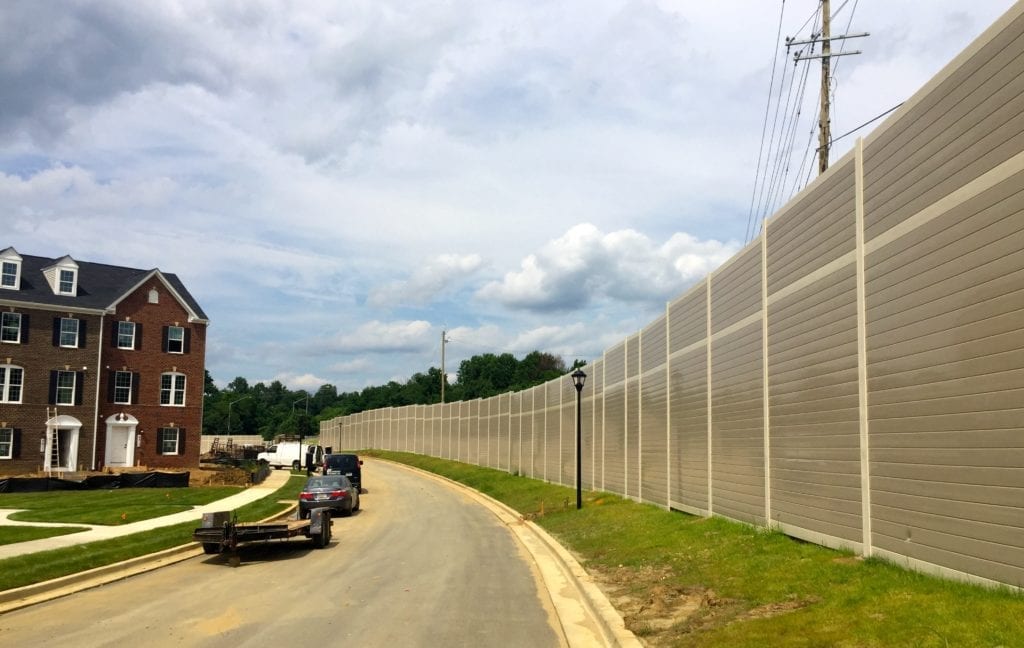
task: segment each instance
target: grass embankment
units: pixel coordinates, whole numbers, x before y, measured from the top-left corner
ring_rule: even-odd
[[[373,451],[364,454],[395,460],[449,477],[502,501],[538,523],[574,552],[620,611],[631,630],[655,646],[1024,646],[1024,597],[1018,592],[988,589],[924,576],[875,559],[862,560],[852,555],[718,518],[703,518],[636,503],[607,493],[584,492],[584,509],[575,511],[575,490],[493,470],[413,454]]]
[[[111,539],[0,560],[0,590],[15,588],[107,565],[192,542],[192,533],[197,525],[195,521]],[[284,486],[258,501],[235,510],[239,521],[254,521],[267,518],[281,512],[288,507],[279,500],[296,500],[306,478],[304,474],[294,474]],[[228,489],[204,487],[181,489],[180,497],[197,497],[197,503],[206,503],[238,491],[237,487]],[[198,501],[209,496],[201,491],[219,492],[220,496],[212,496],[204,502]],[[184,491],[196,491],[186,495]]]

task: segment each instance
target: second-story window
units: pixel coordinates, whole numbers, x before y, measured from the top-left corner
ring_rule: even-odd
[[[184,374],[173,372],[161,373],[161,383],[160,404],[163,406],[183,406],[185,403],[185,394],[186,378]]]
[[[75,405],[76,378],[76,373],[72,371],[57,371],[56,381],[55,404],[60,405]]]
[[[21,343],[22,316],[21,313],[3,312],[0,316],[0,341],[10,343]]]
[[[21,403],[24,372],[22,367],[11,365],[0,365],[0,402],[7,403]]]
[[[137,324],[133,322],[123,321],[117,322],[116,344],[119,349],[136,349],[136,332]]]
[[[72,318],[60,318],[59,325],[59,346],[75,348],[79,347],[79,320]]]
[[[131,372],[127,371],[116,371],[114,375],[114,380],[113,401],[117,404],[131,404],[131,400],[133,383],[133,376]]]
[[[166,350],[169,353],[173,353],[180,354],[185,352],[185,331],[184,327],[174,326],[167,327]]]

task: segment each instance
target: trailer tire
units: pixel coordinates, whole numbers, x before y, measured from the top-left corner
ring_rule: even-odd
[[[329,516],[324,516],[329,518],[322,521],[320,533],[313,537],[313,543],[315,548],[320,549],[326,547],[330,540],[331,530]]]
[[[205,542],[203,545],[203,549],[205,554],[216,554],[220,553],[220,547],[219,543],[209,542]]]

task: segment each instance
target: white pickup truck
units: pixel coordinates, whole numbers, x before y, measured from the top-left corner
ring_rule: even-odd
[[[306,463],[307,453],[312,448],[313,456],[313,464],[314,468],[321,466],[323,455],[323,448],[318,445],[301,444],[297,441],[283,441],[269,447],[266,451],[257,454],[257,460],[264,460],[272,467],[276,469],[290,467],[294,470],[301,470]]]

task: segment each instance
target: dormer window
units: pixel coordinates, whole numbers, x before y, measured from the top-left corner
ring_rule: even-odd
[[[77,295],[77,275],[79,267],[77,263],[69,256],[65,256],[60,259],[53,265],[43,269],[43,274],[55,295]]]
[[[4,261],[0,265],[0,287],[6,288],[17,289],[19,284],[20,264],[12,262]]]
[[[0,289],[18,290],[20,287],[20,275],[22,262],[22,258],[12,246],[0,252]]]
[[[71,270],[60,270],[59,275],[59,283],[58,290],[60,294],[75,294],[76,276],[76,272]]]

